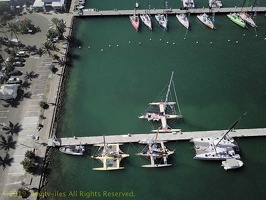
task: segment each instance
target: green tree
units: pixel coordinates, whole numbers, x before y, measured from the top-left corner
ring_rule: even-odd
[[[31,172],[32,169],[36,166],[35,161],[35,160],[27,158],[26,156],[23,161],[22,160],[20,164],[23,165],[24,170],[27,172]]]
[[[12,38],[14,34],[15,36],[18,41],[19,28],[17,24],[13,23],[7,23],[8,32],[12,33],[11,34],[11,36]]]
[[[63,19],[53,18],[52,17],[51,22],[53,27],[58,33],[60,38],[62,38],[63,34],[65,30],[65,26],[66,27],[64,22]]]
[[[29,150],[27,150],[26,154],[25,152],[25,157],[31,159],[33,159],[35,161],[36,156],[34,152]]]

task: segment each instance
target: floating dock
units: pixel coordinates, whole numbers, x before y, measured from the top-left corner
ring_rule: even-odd
[[[205,8],[196,8],[192,9],[192,8],[186,10],[182,9],[166,9],[168,10],[162,9],[152,9],[148,12],[152,15],[163,13],[170,15],[176,14],[187,13],[195,14],[210,13],[228,13],[245,11],[246,12],[266,12],[266,7],[258,7],[254,8],[250,7],[243,7],[245,8],[239,7],[232,7],[228,8],[211,8],[213,9]],[[107,10],[87,9],[83,9],[79,11],[75,11],[74,16],[84,17],[87,16],[107,16],[132,15],[136,14],[136,15],[148,13],[147,9],[138,10],[116,10],[118,9],[112,10]]]
[[[164,133],[158,134],[157,140],[171,141],[184,140],[190,140],[191,138],[208,137],[214,137],[219,136],[228,131],[229,130],[216,130],[212,131],[204,131],[184,132],[180,132]],[[48,146],[54,146],[77,145],[90,145],[94,144],[103,143],[103,136],[88,136],[86,137],[75,137],[61,138],[57,138],[57,142],[54,144],[52,137],[48,142]],[[155,138],[156,133],[140,134],[133,134],[129,133],[125,135],[105,135],[105,139],[106,143],[134,143],[147,140],[147,141],[152,140]],[[236,129],[228,134],[232,137],[247,137],[262,136],[266,136],[266,128],[259,128],[257,129]]]

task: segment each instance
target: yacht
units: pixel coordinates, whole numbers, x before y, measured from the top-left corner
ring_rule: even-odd
[[[197,14],[197,18],[204,24],[208,27],[212,29],[214,29],[215,28],[213,23],[209,17],[206,13],[198,15]]]
[[[179,22],[187,29],[189,29],[189,22],[187,17],[186,14],[182,13],[183,14],[177,14],[176,16]]]
[[[242,28],[246,28],[246,24],[244,20],[240,18],[240,16],[236,13],[229,13],[231,14],[227,14],[227,17],[236,24],[242,27]]]
[[[83,155],[83,154],[85,150],[84,146],[78,145],[70,145],[68,146],[63,146],[59,148],[59,151],[66,154],[73,155]]]
[[[129,16],[131,23],[135,30],[138,31],[139,27],[139,17],[136,15],[132,15],[134,16]]]
[[[156,13],[155,18],[161,27],[165,30],[167,30],[167,17],[166,19],[165,15],[161,14],[157,14]]]
[[[152,25],[150,17],[148,14],[143,14],[145,15],[140,15],[140,18],[143,23],[151,30],[152,30]]]

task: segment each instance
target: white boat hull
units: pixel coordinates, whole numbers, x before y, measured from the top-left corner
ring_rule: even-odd
[[[197,14],[197,18],[204,24],[208,27],[212,29],[214,29],[214,25],[206,13],[198,15]]]
[[[179,22],[187,29],[189,29],[189,22],[187,16],[184,14],[177,14],[176,16]]]
[[[238,14],[241,19],[243,20],[251,26],[253,27],[257,27],[257,26],[254,21],[250,16],[250,15],[244,12],[242,12]]]
[[[165,15],[161,14],[157,14],[156,16],[155,14],[155,18],[161,27],[165,30],[167,30],[167,17],[166,19]]]
[[[222,165],[221,165],[225,170],[236,169],[242,167],[244,163],[240,160],[232,159],[227,159],[224,161],[222,161]]]
[[[151,30],[152,30],[152,25],[150,17],[148,14],[143,14],[145,15],[140,15],[140,18],[143,23]]]

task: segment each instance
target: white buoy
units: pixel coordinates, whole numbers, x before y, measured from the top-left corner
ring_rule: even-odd
[[[209,43],[212,44],[212,42]]]
[[[77,47],[80,49],[81,47],[82,46]]]
[[[196,43],[198,44],[198,40]]]
[[[141,45],[141,42],[139,42],[139,45]]]
[[[102,52],[105,50],[101,49]]]
[[[90,49],[90,46],[87,47]]]
[[[254,36],[257,37],[257,35]]]
[[[238,41],[235,42],[238,43]]]
[[[119,46],[117,43],[117,48]]]
[[[111,47],[111,45],[108,46]]]
[[[169,43],[167,40],[167,45]]]
[[[263,39],[266,40],[266,38]]]
[[[186,38],[183,39],[186,40]]]
[[[132,41],[129,41],[129,45],[131,42]]]
[[[230,40],[227,41],[230,42]]]
[[[175,45],[175,43],[172,44]]]
[[[245,34],[242,35],[245,36]]]
[[[161,39],[158,40],[161,41]]]
[[[153,39],[150,38],[149,40],[151,41]]]

